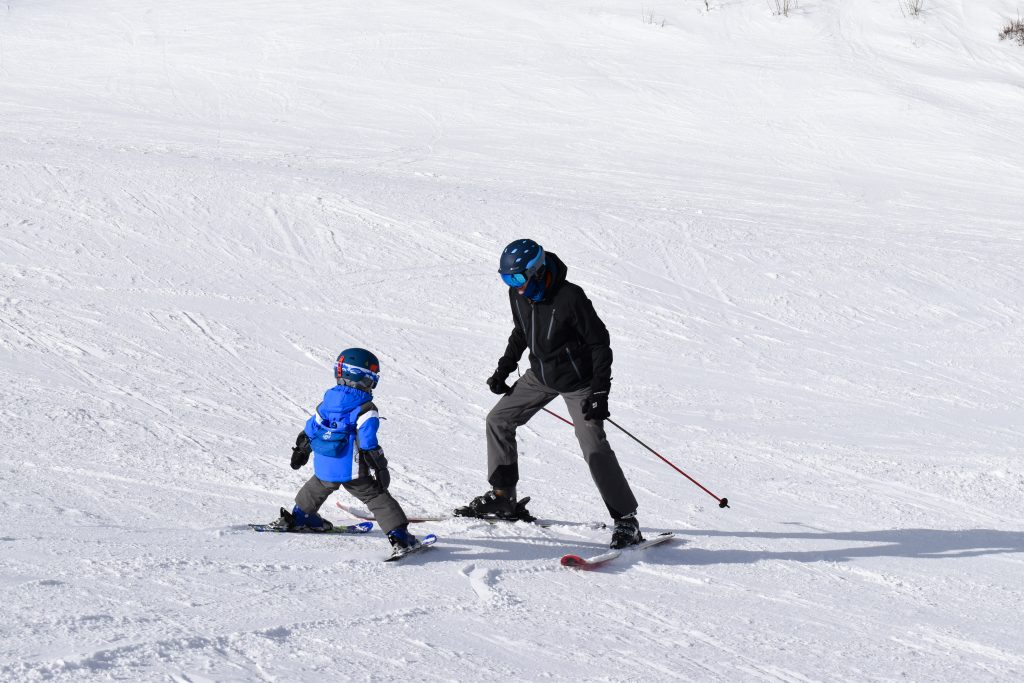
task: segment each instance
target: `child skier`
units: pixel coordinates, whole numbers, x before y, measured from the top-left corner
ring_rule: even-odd
[[[330,495],[341,487],[364,503],[375,516],[376,522],[386,533],[396,553],[403,554],[419,547],[420,543],[408,530],[408,519],[398,503],[388,491],[390,480],[387,461],[377,439],[380,420],[371,393],[379,382],[379,361],[373,353],[361,348],[348,348],[338,356],[334,373],[338,384],[325,392],[323,400],[298,436],[291,456],[291,468],[297,470],[308,462],[310,454],[314,453],[314,474],[298,492],[295,505],[290,513],[284,507],[275,525],[297,531],[328,531],[333,525],[318,515],[318,510]]]

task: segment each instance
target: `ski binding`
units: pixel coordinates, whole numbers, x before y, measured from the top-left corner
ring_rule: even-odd
[[[412,548],[396,548],[391,555],[383,560],[386,562],[393,562],[398,561],[408,556],[422,551],[427,549],[437,541],[437,536],[433,534],[429,534],[421,538],[418,545]]]

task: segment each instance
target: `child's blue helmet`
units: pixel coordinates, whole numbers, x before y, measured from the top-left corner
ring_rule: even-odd
[[[368,392],[377,386],[379,379],[379,360],[374,354],[364,348],[347,348],[339,354],[335,368],[335,375],[337,383]]]

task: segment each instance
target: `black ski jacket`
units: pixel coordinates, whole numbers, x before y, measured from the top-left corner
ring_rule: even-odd
[[[548,252],[546,256],[546,267],[553,277],[542,301],[534,302],[519,294],[515,288],[508,288],[514,326],[506,349],[498,364],[498,370],[507,376],[515,370],[524,351],[529,347],[531,368],[544,385],[563,393],[589,387],[594,391],[609,391],[611,380],[612,351],[608,332],[582,288],[566,280],[567,267],[555,254]]]

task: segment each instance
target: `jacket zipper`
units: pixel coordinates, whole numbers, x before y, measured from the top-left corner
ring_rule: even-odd
[[[575,362],[572,357],[570,351],[568,347],[566,347],[566,353],[577,375],[578,379],[582,379],[582,377]]]
[[[552,307],[551,319],[549,324],[549,328],[547,334],[547,340],[550,341],[553,329],[554,318],[556,309]]]
[[[543,360],[537,352],[536,347],[536,332],[535,315],[536,309],[535,305],[531,304],[531,329],[532,345],[531,349],[538,360],[540,364],[542,383],[546,384],[545,370]]]
[[[519,302],[516,300],[515,308],[524,332],[524,337],[526,333],[526,328],[525,321],[522,315]]]

